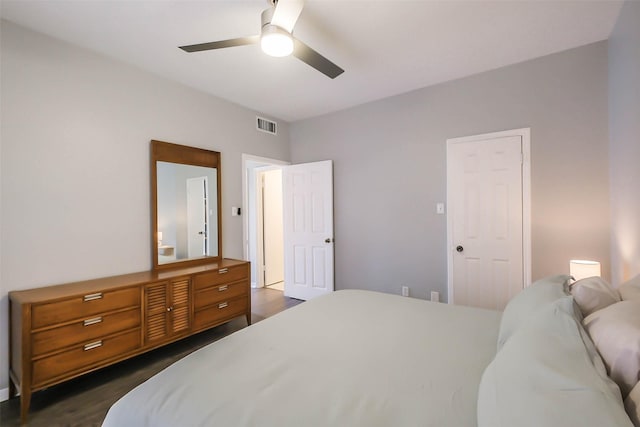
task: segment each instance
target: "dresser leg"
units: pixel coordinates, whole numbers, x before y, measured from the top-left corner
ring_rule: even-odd
[[[251,293],[252,291],[250,287],[249,283],[247,283],[248,292],[247,293],[247,306],[246,315],[247,325],[251,325]],[[249,276],[250,278],[250,274],[248,272]]]
[[[9,381],[9,398],[12,398],[16,396],[17,392],[17,388],[13,380],[11,378]]]
[[[22,390],[21,393],[20,397],[21,409],[21,422],[22,424],[26,424],[29,409],[30,405],[31,395],[31,391],[29,390]]]

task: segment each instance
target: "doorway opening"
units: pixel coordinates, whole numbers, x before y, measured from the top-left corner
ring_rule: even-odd
[[[291,163],[278,160],[243,154],[242,158],[243,168],[243,197],[246,214],[243,218],[244,258],[251,262],[251,287],[284,290],[284,257],[282,221],[282,167]]]
[[[244,257],[251,262],[251,283],[254,288],[264,287],[266,283],[277,283],[278,279],[269,282],[271,260],[281,256],[284,273],[284,296],[306,300],[334,291],[333,178],[333,162],[329,160],[291,165],[286,162],[243,154],[243,195],[246,214],[243,218],[244,246]],[[260,207],[265,205],[259,194],[275,193],[274,191],[260,193],[262,184],[257,177],[264,177],[268,181],[268,171],[281,170],[281,178],[276,185],[281,193],[281,203],[282,213],[280,221],[282,229],[282,250],[270,248],[279,246],[266,241],[264,230],[270,227],[266,223],[270,220],[263,214],[268,210]]]
[[[256,170],[257,186],[257,212],[258,222],[257,226],[258,260],[262,259],[262,278],[264,286],[273,289],[284,291],[284,246],[283,213],[282,174],[282,170],[278,168],[267,167],[266,169],[260,168]]]

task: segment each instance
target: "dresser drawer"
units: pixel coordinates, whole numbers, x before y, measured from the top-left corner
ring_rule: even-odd
[[[194,276],[195,289],[200,290],[214,285],[228,283],[249,278],[248,277],[247,272],[247,267],[244,265],[227,268],[222,268],[217,271],[210,272],[199,274]]]
[[[74,346],[68,350],[54,355],[33,361],[33,385],[37,386],[67,373],[88,368],[95,364],[100,364],[109,359],[115,357],[125,354],[136,349],[140,346],[140,330],[137,328],[132,331],[101,339],[90,340]]]
[[[140,306],[140,289],[136,287],[117,290],[92,293],[71,298],[51,303],[34,305],[32,309],[32,328],[36,329],[41,327],[48,326],[76,319],[80,319],[106,312],[128,307]]]
[[[222,301],[216,304],[200,310],[196,310],[194,317],[194,328],[197,329],[221,322],[246,313],[248,300],[249,299],[245,296],[233,299]]]
[[[248,285],[246,281],[237,282],[228,284],[222,284],[206,288],[203,290],[196,292],[194,302],[196,311],[197,310],[204,307],[231,299],[242,295],[246,295],[248,291]]]
[[[34,333],[32,336],[32,354],[36,356],[75,344],[85,342],[117,332],[136,327],[140,325],[140,311],[137,307],[127,310],[106,315],[89,317],[67,325]]]

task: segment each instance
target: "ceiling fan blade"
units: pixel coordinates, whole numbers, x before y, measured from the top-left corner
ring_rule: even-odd
[[[343,73],[344,70],[317,52],[302,42],[294,38],[294,49],[292,55],[329,77],[333,79]]]
[[[216,49],[226,48],[230,47],[246,45],[255,44],[259,43],[260,39],[259,35],[246,37],[230,39],[226,40],[190,45],[184,46],[180,46],[179,48],[189,53]]]
[[[291,33],[299,17],[304,5],[303,0],[278,0],[275,6],[275,9],[270,23],[284,29],[288,32]]]

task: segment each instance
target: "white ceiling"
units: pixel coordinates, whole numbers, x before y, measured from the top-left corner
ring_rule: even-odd
[[[259,34],[260,14],[268,5],[266,0],[153,1],[49,1],[1,0],[0,8],[2,18],[46,34],[93,50],[279,119],[295,121],[343,109],[363,103],[609,38],[621,6],[621,1],[508,0],[498,1],[308,0],[294,31],[295,36],[346,70],[344,74],[332,80],[293,57],[273,58],[262,53],[258,45],[189,54],[182,51],[177,46]]]

